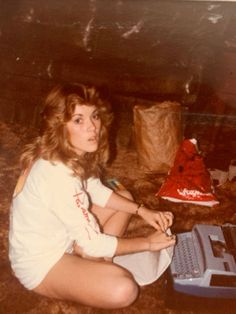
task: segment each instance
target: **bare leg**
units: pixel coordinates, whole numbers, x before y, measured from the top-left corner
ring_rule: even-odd
[[[85,258],[75,255],[64,254],[63,256],[49,272],[40,285],[34,289],[35,292],[49,297],[72,301],[99,308],[112,309],[126,307],[133,303],[137,297],[139,289],[131,274],[126,270],[117,265],[100,259],[96,260]],[[101,208],[97,206],[93,206],[92,211],[98,220],[105,233],[120,236],[125,232],[131,215],[123,212],[118,212],[108,208]],[[121,195],[130,199],[132,198],[128,191],[120,191]]]
[[[131,216],[132,215],[124,212],[115,211],[111,209],[107,208],[103,208],[93,205],[91,210],[98,220],[102,228],[104,233],[117,236],[122,236],[126,230]],[[132,200],[133,199],[131,194],[127,191],[123,190],[118,192],[117,193],[127,198]]]
[[[128,306],[134,302],[138,295],[138,286],[134,281],[130,273],[124,269],[112,263],[92,261],[73,255],[65,254],[49,272],[40,285],[34,289],[35,292],[53,298],[68,300],[84,304],[90,306],[109,309],[116,308],[120,308]]]

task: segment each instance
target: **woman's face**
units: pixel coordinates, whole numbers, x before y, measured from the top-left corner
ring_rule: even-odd
[[[68,129],[71,144],[74,146],[75,151],[78,155],[82,155],[87,152],[95,152],[98,148],[101,126],[101,120],[97,108],[94,106],[81,105],[77,105],[73,114],[71,120],[66,123],[67,131]]]

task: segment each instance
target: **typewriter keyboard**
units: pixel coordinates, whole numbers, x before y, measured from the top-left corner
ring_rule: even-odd
[[[186,234],[178,234],[177,237],[177,243],[174,250],[174,254],[173,259],[171,265],[171,270],[172,274],[174,277],[182,279],[197,278],[201,276],[199,267],[196,254],[194,248],[192,238],[190,235]]]

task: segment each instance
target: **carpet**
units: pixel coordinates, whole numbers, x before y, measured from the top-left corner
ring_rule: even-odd
[[[33,128],[29,128],[13,124],[8,124],[0,122],[0,197],[1,201],[0,210],[0,314],[83,314],[104,314],[108,313],[115,314],[152,314],[156,313],[165,314],[190,314],[199,313],[203,314],[218,313],[232,314],[236,312],[235,303],[228,300],[194,299],[194,298],[176,295],[169,284],[168,272],[164,273],[160,279],[153,284],[141,288],[139,297],[135,303],[128,308],[116,310],[106,310],[93,308],[69,302],[54,300],[39,296],[25,289],[12,274],[8,258],[8,242],[9,210],[13,191],[19,172],[18,162],[20,151],[23,145],[35,136],[36,132]],[[172,233],[189,230],[197,223],[220,224],[227,222],[236,224],[236,212],[235,208],[236,198],[236,181],[228,181],[216,188],[216,195],[221,204],[213,208],[191,205],[171,203],[157,198],[155,194],[166,177],[157,173],[143,173],[138,163],[136,151],[132,145],[119,145],[116,151],[116,155],[108,166],[106,176],[111,177],[116,177],[133,195],[136,201],[142,203],[155,210],[171,210],[175,216]],[[127,231],[127,236],[146,234],[152,229],[138,217],[133,217]],[[202,136],[202,147],[206,152],[210,139]]]

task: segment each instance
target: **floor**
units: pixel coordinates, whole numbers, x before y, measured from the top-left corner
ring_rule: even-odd
[[[129,308],[117,310],[109,310],[96,309],[72,303],[53,300],[38,296],[24,289],[12,274],[7,256],[8,248],[8,220],[11,197],[19,171],[17,164],[21,147],[35,134],[35,130],[13,125],[0,123],[0,147],[1,151],[0,160],[0,254],[1,258],[0,265],[0,314],[69,314],[104,314],[108,313],[117,314],[149,314],[153,313],[174,314],[203,314],[218,313],[231,314],[235,313],[235,304],[228,300],[195,299],[190,297],[176,295],[169,284],[167,272],[154,284],[141,288],[138,300]],[[117,177],[133,194],[134,198],[139,202],[143,202],[152,209],[163,210],[172,210],[175,216],[174,224],[172,229],[174,233],[191,229],[197,223],[221,224],[225,222],[230,222],[236,224],[236,212],[235,208],[236,198],[236,180],[228,181],[216,188],[216,194],[220,204],[214,208],[204,207],[195,205],[175,204],[159,199],[155,195],[165,178],[157,173],[143,173],[138,163],[137,154],[133,145],[120,146],[117,150],[117,155],[107,170],[107,174]],[[235,161],[236,145],[236,127],[227,125],[219,126],[203,122],[200,126],[195,123],[189,123],[186,127],[186,137],[196,135],[207,164],[209,168],[221,168],[226,172],[230,164]],[[151,228],[138,218],[133,218],[129,226],[127,235],[138,235],[149,232]],[[126,132],[121,136],[125,136]]]

